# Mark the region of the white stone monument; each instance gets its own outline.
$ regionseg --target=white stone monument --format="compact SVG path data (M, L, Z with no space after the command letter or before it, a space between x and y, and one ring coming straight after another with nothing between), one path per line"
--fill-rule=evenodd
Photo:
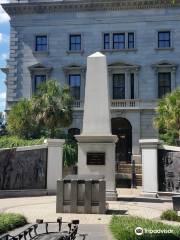
M106 200L116 200L117 194L115 184L115 144L117 140L117 136L111 134L110 106L109 105L109 89L106 56L98 52L91 55L87 58L87 71L86 76L85 97L84 112L83 123L83 127L82 134L75 137L78 141L78 175L89 175L91 174L95 175L104 175L106 182Z

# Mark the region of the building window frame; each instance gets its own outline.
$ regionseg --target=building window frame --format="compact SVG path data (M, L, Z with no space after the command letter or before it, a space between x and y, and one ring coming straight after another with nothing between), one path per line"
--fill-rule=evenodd
M127 38L128 43L127 46L128 44L128 49L134 49L135 45L135 33L133 32L129 32L127 33L128 37L128 40ZM130 35L133 35L133 40L130 40ZM134 45L132 46L134 47L130 47L130 44Z
M110 96L113 101L113 74L124 74L125 76L125 99L123 100L130 99L131 99L131 74L135 75L134 76L134 99L139 99L139 75L140 65L133 64L125 62L112 62L112 63L108 65L108 71L109 77L110 83L109 81L110 95Z
M81 98L81 82L82 82L81 78L81 74L74 73L70 73L68 76L68 84L69 84L73 99L76 101L79 101ZM76 77L79 76L79 85L76 85L72 87L71 84L71 77ZM76 97L76 91L75 94L73 94L73 90L74 90L78 89L78 93Z
M167 94L171 92L171 80L172 82L171 77L172 79L171 75L171 72L158 72L158 97L159 99L164 97ZM160 76L162 75L164 75L164 79L161 78L160 80ZM163 80L164 82L164 84L160 84L162 83L159 81ZM165 79L165 75L169 76L168 77L168 79ZM166 80L168 80L168 84L167 82L165 83Z
M169 30L162 30L158 31L158 46L159 50L161 47L161 49L164 48L171 48L172 45L171 41L172 43L171 35L171 31ZM166 39L161 38L163 39L160 39L160 34L168 34L169 35L167 39L165 38ZM164 43L164 45L160 45L163 43ZM168 44L166 47L166 42Z
M130 72L130 95L131 99L135 99L135 76L134 72Z
M112 87L112 94L113 100L118 100L123 99L121 100L125 99L126 85L126 77L125 73L113 73L112 76L112 82L113 80ZM117 76L121 76L119 75L123 75L124 79L121 80L123 80L123 84L121 82L119 86L115 86L115 77ZM118 97L118 94L116 98L115 94L116 96L115 90L119 90L120 91L119 94L120 94ZM122 84L122 86L120 85ZM121 95L123 96L120 96Z
M175 90L176 88L176 70L178 66L177 64L173 63L163 60L164 61L161 61L157 63L152 65L153 70L154 68L156 79L156 96L158 100L159 96L158 83L159 83L158 76L159 73L169 73L167 72L171 73L171 91Z
M102 51L134 51L138 50L136 48L136 35L135 31L131 31L119 32L118 31L110 32L106 31L108 32L102 32L102 47L103 45ZM120 35L120 34L124 35L124 41L121 41L122 44L124 44L123 48L117 48L113 45L115 44L114 40L114 36L115 34ZM106 48L105 45L105 35L109 35L109 48ZM131 41L131 43L130 42L129 38L130 34L133 34L133 41ZM130 44L132 44L133 44L133 47L130 47Z
M83 50L83 45L82 44L83 40L82 33L69 33L68 36L68 52L71 53L76 53L84 51ZM71 42L71 37L78 37L76 36L80 36L80 43L73 43L73 44L77 44L81 47L78 49L72 49L71 45L72 43Z
M80 86L80 99L78 100L73 99L75 100L73 101L77 101L81 100L80 101L84 99L85 91L85 80L86 70L86 66L82 65L77 65L73 63L72 64L64 67L62 69L64 73L65 81L66 84L69 85L69 75L80 75L80 81L81 79Z
M33 93L36 94L38 89L38 86L42 83L47 81L47 74L45 73L36 73L38 74L34 74L33 79L34 84L33 85ZM36 77L37 78L38 77L44 77L44 80L41 81L41 83L37 84L36 80L37 81Z
M104 33L103 36L103 49L106 50L110 50L111 48L111 34L109 33ZM106 44L108 44L108 47L106 47ZM108 40L105 38L108 37Z
M122 50L126 48L126 35L127 34L123 33L117 32L119 33L113 33L112 40L113 51L114 50ZM124 36L122 37L125 39L121 40L120 39L115 41L115 36ZM120 46L122 43L123 47L116 47L115 48L115 44L119 44L117 45Z
M43 64L37 63L39 64L35 64L29 67L28 68L30 72L31 80L30 96L33 96L31 95L35 94L35 75L46 75L46 82L49 78L50 80L51 74L51 73L53 69L52 67L41 65Z
M36 33L34 37L34 52L37 53L43 53L41 54L46 53L49 51L49 37L47 33ZM46 49L44 50L38 50L37 39L39 37L46 37L46 44L39 44L42 46L46 46Z

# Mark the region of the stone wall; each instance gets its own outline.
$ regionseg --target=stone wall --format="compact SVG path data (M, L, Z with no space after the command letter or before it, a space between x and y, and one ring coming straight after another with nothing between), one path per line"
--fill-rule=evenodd
M28 148L6 149L0 151L0 190L12 190L35 189L46 189L47 175L47 147L45 146L36 148L34 147Z
M159 149L158 152L158 177L159 187L159 191L174 192L180 192L180 151L175 151L164 149Z

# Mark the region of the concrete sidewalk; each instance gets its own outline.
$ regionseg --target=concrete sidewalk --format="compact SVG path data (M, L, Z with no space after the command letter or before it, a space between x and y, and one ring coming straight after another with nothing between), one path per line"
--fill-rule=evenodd
M145 202L140 200L138 201L120 201L108 202L110 213L108 214L67 214L63 213L59 214L56 214L56 196L44 196L42 197L32 197L16 198L12 198L0 199L0 212L7 212L20 213L24 215L27 219L29 223L35 223L36 219L44 219L44 221L56 221L57 217L62 217L64 221L68 222L74 219L80 219L80 225L79 232L88 234L87 240L113 240L113 238L109 231L108 226L113 214L120 215L127 215L138 216L151 219L159 219L162 212L167 209L172 209L172 202ZM168 224L179 225L180 227L180 223L168 222ZM135 197L139 195L138 191L133 191ZM131 191L131 195L133 190L128 190ZM127 196L130 196L128 193ZM80 240L81 238L77 239Z
M14 212L24 214L27 218L30 223L35 222L37 218L42 218L48 221L55 221L59 216L63 217L63 221L69 221L73 219L79 219L82 224L107 224L111 221L112 214L126 214L135 216L139 216L151 219L155 218L159 218L162 212L167 209L172 209L172 202L142 202L124 201L108 202L109 208L111 215L105 214L107 215L97 214L66 214L64 213L60 214L56 214L56 196L44 196L42 197L36 197L16 198L0 199L0 212Z

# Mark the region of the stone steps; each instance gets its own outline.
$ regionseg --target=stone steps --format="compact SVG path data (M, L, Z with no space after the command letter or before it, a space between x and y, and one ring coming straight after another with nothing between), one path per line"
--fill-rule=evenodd
M124 180L131 181L132 175L132 166L131 164L121 163L119 164L118 164L116 172L116 180ZM135 167L136 178L136 182L137 186L142 186L142 164L136 164Z
M132 170L132 165L130 164L118 164L117 168L117 172L120 173L127 173L131 174ZM142 174L142 164L136 164L135 166L135 170L136 174Z

